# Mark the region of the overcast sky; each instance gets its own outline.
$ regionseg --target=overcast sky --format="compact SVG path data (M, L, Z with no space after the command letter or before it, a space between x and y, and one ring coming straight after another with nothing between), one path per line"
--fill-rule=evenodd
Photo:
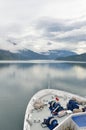
M23 49L30 49L36 52L49 51L47 50L58 49L63 49L70 50L75 52L80 53L86 52L86 0L0 0L0 49L4 49L12 51Z

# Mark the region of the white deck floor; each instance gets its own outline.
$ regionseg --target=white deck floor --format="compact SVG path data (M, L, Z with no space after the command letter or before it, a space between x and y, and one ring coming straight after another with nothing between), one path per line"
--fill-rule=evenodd
M48 130L47 126L46 128L42 128L41 123L42 123L44 118L49 118L47 117L51 116L51 113L48 107L48 106L48 102L55 99L55 95L50 95L52 94L45 96L41 98L41 102L42 100L46 105L47 103L46 107L45 105L44 108L41 110L35 110L35 108L31 114L32 118L31 122L32 120L32 123L31 130L44 130L42 129ZM61 103L63 107L66 108L67 101L70 100L65 97L63 98L64 97L59 97L60 101L59 99L60 105ZM67 116L64 116L60 118L59 119L56 115L55 117L57 118L59 124L60 123L69 115L65 115Z

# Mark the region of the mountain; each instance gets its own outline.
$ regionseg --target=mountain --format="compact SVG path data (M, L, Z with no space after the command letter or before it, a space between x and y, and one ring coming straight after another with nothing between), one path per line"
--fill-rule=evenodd
M40 53L46 56L50 59L55 59L61 57L65 57L73 55L76 55L76 53L71 51L65 50L50 50L46 52L44 52Z
M82 53L84 54L70 56L64 57L56 58L56 60L60 60L71 61L86 61L86 53Z
M0 60L11 60L16 58L16 55L15 54L10 52L11 51L1 50L0 51Z
M76 53L66 50L50 50L46 52L41 52L40 54L30 50L26 49L22 50L19 50L19 51L15 53L8 51L4 50L0 50L0 60L34 60L38 59L42 60L47 59L54 59L58 58L63 57L74 55L76 55Z
M0 50L0 60L31 60L40 59L41 60L48 59L48 57L44 55L40 54L37 53L30 50L26 50L28 49L24 50L21 50L15 53L8 51L4 50Z
M44 55L40 54L30 50L24 49L26 50L21 50L19 51L20 59L26 60L31 59L29 60L41 59L39 60L43 59L41 60L48 59L48 57Z

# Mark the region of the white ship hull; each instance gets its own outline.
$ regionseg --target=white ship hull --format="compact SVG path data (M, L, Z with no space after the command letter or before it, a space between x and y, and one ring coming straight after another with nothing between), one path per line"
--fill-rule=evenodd
M43 90L42 90L37 93L33 96L28 104L25 115L24 123L24 127L23 130L49 130L49 128L43 128L41 125L41 124L43 121L43 119L48 117L51 116L51 113L48 107L48 105L49 101L54 100L54 98L58 97L59 98L59 102L61 103L63 107L66 107L68 101L73 97L77 98L79 100L84 101L84 104L81 105L84 105L79 107L83 107L84 106L86 102L86 98L81 97L77 95L76 95L66 92L58 90L50 89L45 89ZM78 130L82 128L80 128L78 127L76 123L74 123L73 119L72 121L72 116L81 114L82 116L82 114L86 114L84 111L84 113L82 112L83 113L78 113L76 114L72 113L68 113L65 115L61 117L56 116L55 118L57 119L59 124L58 125L58 126L53 129L58 130L66 130L66 128L70 127L72 128L68 130ZM38 101L42 101L43 105L42 107L42 103L40 109L39 108L37 109L36 107L40 107L36 105L38 104L34 104ZM84 130L85 128L83 129Z

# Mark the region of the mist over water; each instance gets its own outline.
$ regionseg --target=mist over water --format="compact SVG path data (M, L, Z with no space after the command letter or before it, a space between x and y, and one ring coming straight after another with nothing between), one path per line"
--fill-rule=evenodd
M58 62L50 63L44 63L42 62L36 63L32 62L34 63L0 63L0 130L22 130L23 128L23 124L25 111L28 103L32 96L38 91L42 89L46 89L47 88L64 90L69 92L83 96L86 96L86 63L56 63Z

